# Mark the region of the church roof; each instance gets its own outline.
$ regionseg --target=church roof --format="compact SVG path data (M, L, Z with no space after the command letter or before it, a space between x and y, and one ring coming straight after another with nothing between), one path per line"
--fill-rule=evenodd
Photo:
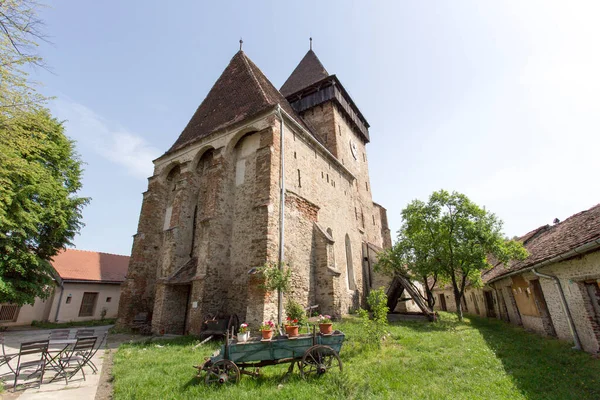
M292 73L283 85L280 90L283 95L287 97L329 76L329 74L316 55L311 49L306 54Z
M179 137L167 153L177 150L216 131L237 123L272 108L278 104L301 125L310 132L308 127L292 108L286 99L272 84L255 64L240 50L234 56L196 111Z

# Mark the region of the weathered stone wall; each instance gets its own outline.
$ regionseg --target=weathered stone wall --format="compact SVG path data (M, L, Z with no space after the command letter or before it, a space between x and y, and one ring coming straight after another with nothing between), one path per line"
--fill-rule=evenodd
M389 228L388 222L387 211L384 207L374 202L374 211L377 216L378 212L378 218L376 217L380 222L381 229L382 245L384 249L392 248L391 232Z
M345 313L359 306L364 294L363 272L363 242L369 242L381 248L384 244L382 223L387 220L384 209L373 204L367 167L365 143L352 129L332 103L326 103L306 112L305 115L312 127L318 130L321 138L327 138L326 146L330 153L337 155L337 160L330 157L292 128L286 134L285 148L286 186L289 191L318 207L317 221L325 231L330 230L333 241L333 253L336 269L340 274L339 279L333 278L337 289L335 297L337 303L334 310L325 311L336 315ZM294 243L286 253L290 262L294 262L304 276L310 275L310 260L306 253L294 247L297 239L308 245L307 237L309 230L307 223L306 230L301 232L286 228L286 243ZM301 303L308 305L313 297L310 286L304 282L299 291L306 294L293 293ZM356 160L352 154L351 142L356 145ZM349 239L349 252L346 251L346 235ZM349 266L347 255L350 255L351 269ZM386 243L391 243L388 236Z
M158 252L162 245L163 226L162 222L164 217L165 209L163 205L163 183L158 175L149 178L148 190L143 193L143 199L137 233L134 236L130 260L125 282L121 285L121 295L119 303L119 312L118 325L125 326L130 324L138 313L152 313L154 306L155 285L158 268L159 254Z
M600 250L581 257L578 257L542 268L538 272L557 276L561 284L583 348L589 352L598 352L600 339L595 331L590 319L597 319L596 315L590 315L589 302L589 297L583 292L581 282L589 279L594 280L600 279ZM539 278L550 313L554 327L559 338L570 341L573 339L569 329L567 319L561 305L557 286L552 280Z
M266 114L235 129L212 135L183 149L158 159L144 199L138 230L135 238L127 281L124 285L119 323L128 325L139 311L153 312L152 327L155 332L199 334L203 320L218 313L235 314L255 327L263 320L276 318L277 308L276 294L259 289L260 277L247 274L253 268L279 259L279 211L280 137L279 122L274 114ZM284 141L286 193L285 218L285 260L292 269L292 291L288 294L305 306L319 304L322 312L340 316L359 306L364 294L363 242L380 247L391 245L385 209L372 202L364 142L353 131L333 105L329 104L313 112L322 137L327 138L327 151L291 124L286 124ZM332 154L342 156L345 167ZM351 142L356 146L355 155L351 150ZM177 276L187 276L183 282Z
M188 310L187 332L198 333L203 319L220 311L232 310L243 319L246 313L247 271L253 266L265 263L267 252L266 222L270 197L272 132L273 116L259 118L233 131L216 134L156 161L154 177L150 178L148 190L145 194L137 233L134 238L131 261L120 304L119 324L129 325L137 313L154 311L153 325L156 332L181 326L179 315L185 315L186 305ZM192 256L198 257L197 271L186 287L191 287L189 301L181 299L176 290L168 290L168 277L188 262ZM251 153L243 156L248 158L243 175L244 183L236 187L236 158L239 151L235 144L248 132L259 132ZM171 313L169 307L179 308L179 313ZM239 235L233 243L231 238L235 234ZM156 287L157 280L162 283Z

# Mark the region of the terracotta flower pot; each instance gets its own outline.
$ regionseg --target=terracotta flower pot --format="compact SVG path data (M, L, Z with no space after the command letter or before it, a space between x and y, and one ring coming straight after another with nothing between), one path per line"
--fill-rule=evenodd
M319 324L320 332L323 334L331 334L333 330L332 327L332 323L321 323Z
M272 338L273 332L272 330L263 330L261 331L263 339L267 340Z
M290 337L294 337L299 335L299 331L298 333L299 328L298 326L288 325L285 326L286 332Z

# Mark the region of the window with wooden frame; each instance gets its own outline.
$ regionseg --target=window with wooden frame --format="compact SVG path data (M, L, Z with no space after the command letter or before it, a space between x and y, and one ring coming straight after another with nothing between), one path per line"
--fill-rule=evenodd
M88 317L93 316L98 296L98 292L84 292L81 305L79 312L79 317Z
M8 304L4 304L0 306L0 322L15 322L17 319L20 308L18 305Z

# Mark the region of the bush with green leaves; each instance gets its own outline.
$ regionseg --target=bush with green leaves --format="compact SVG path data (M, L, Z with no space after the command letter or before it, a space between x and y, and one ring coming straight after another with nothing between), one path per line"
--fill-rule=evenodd
M303 307L296 301L292 298L288 298L285 305L285 308L287 320L292 320L290 321L298 320L297 325L302 325L306 323L307 319L306 313Z
M363 326L363 335L359 336L359 341L363 344L368 347L380 348L383 337L386 336L388 324L387 316L389 309L387 306L387 296L383 288L372 290L367 297L367 303L371 311L372 319L370 316L368 311L362 308L358 310L358 315Z
M257 272L262 273L263 281L260 286L263 289L269 292L281 290L282 293L287 293L290 289L291 270L283 262L280 269L279 263L271 262L257 268Z

